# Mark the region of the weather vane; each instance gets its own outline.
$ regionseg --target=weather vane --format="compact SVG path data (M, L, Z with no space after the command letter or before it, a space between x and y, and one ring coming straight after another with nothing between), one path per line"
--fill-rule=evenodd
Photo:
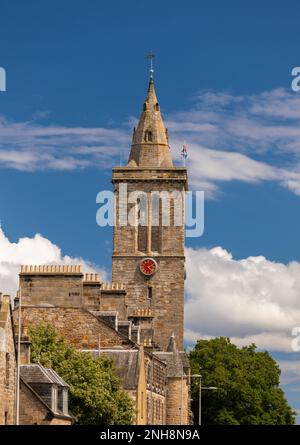
M155 59L155 54L153 52L149 52L146 57L146 58L150 60L150 79L154 80L153 79L154 75L153 62L154 57Z

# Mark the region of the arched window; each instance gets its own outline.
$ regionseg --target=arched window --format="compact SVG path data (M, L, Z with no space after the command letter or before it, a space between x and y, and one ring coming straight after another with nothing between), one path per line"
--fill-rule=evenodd
M143 226L139 224L138 227L138 251L141 252L145 253L147 250L147 242L148 228L147 226Z
M154 195L152 199L152 207L151 234L151 251L154 252L161 252L162 244L162 202L160 198L156 195Z
M155 106L155 110L157 111L161 110L160 109L159 103L156 103Z
M148 199L146 194L141 194L139 198L138 197L138 202L139 206L137 216L138 220L137 235L137 243L138 251L142 252L146 252L147 251L148 239L148 203L147 199Z
M147 142L152 142L153 140L153 136L151 131L147 130L145 132L144 140Z
M148 286L147 289L147 295L149 299L152 299L153 295L153 290L152 286Z

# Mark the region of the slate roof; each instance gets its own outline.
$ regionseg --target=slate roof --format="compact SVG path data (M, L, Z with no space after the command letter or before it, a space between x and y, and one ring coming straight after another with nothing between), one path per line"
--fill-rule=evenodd
M122 379L124 389L135 389L137 385L138 374L139 366L139 354L137 349L126 349L128 350L120 349L108 349L104 350L100 350L100 356L106 356L113 360L115 364L118 376ZM94 350L95 351L90 351L94 356L98 356L99 352Z
M51 418L56 418L67 419L71 421L73 424L75 420L76 420L74 416L70 414L71 413L66 414L59 410L56 412L54 412L37 392L21 377L20 376L20 381L32 394L47 410L48 412L48 416Z
M167 364L167 377L182 377L182 373L187 376L187 372L190 366L186 353L183 351L168 352L162 351L156 351L152 353Z
M39 383L54 384L65 387L69 387L69 385L53 370L49 368L44 367L39 364L29 364L25 365L20 365L20 374L23 380L28 384L33 383Z
M190 367L189 361L187 355L184 351L178 351L177 347L174 332L170 338L168 346L166 351L154 351L153 354L159 358L167 364L167 377L182 377L183 375L187 375Z

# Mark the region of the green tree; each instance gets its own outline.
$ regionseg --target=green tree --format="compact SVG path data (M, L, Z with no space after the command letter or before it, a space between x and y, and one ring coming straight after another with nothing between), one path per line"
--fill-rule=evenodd
M295 414L288 404L283 391L279 387L280 368L268 352L257 352L255 344L240 348L231 343L229 338L220 337L209 340L199 340L189 355L193 374L202 374L202 385L206 387L213 386L218 390L202 390L202 424L226 424L230 425L263 424L275 425L295 423ZM192 382L192 407L196 424L198 418L199 380L195 378Z
M32 343L32 361L54 369L70 386L70 393L69 406L72 413L77 419L80 424L90 424L113 425L120 424L124 425L132 423L134 411L132 401L126 392L122 389L120 380L117 376L112 361L107 358L101 357L94 357L89 353L79 351L69 345L64 338L63 339L51 325L41 324L30 329L30 336Z

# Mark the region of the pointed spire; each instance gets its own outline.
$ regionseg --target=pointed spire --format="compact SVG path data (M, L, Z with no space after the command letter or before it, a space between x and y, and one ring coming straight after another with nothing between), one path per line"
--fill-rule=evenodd
M158 105L158 109L159 107L158 102L154 85L154 81L153 78L150 78L147 94L147 97L145 102L148 105L148 109L150 109L150 105L154 105L152 106ZM145 108L145 104L144 105L144 110Z
M135 167L173 167L173 164L170 152L168 138L168 133L165 128L161 114L160 109L155 90L153 78L150 76L149 86L146 99L143 106L143 110L137 127L134 131L131 150L128 163L128 166Z
M175 336L174 332L173 332L170 338L169 343L167 348L167 352L173 352L173 353L177 352L177 347L176 343Z
M133 144L142 144L146 143L151 144L159 144L164 145L168 147L168 141L166 129L165 129L154 85L154 81L150 78L146 99L143 106L143 111L133 139Z

